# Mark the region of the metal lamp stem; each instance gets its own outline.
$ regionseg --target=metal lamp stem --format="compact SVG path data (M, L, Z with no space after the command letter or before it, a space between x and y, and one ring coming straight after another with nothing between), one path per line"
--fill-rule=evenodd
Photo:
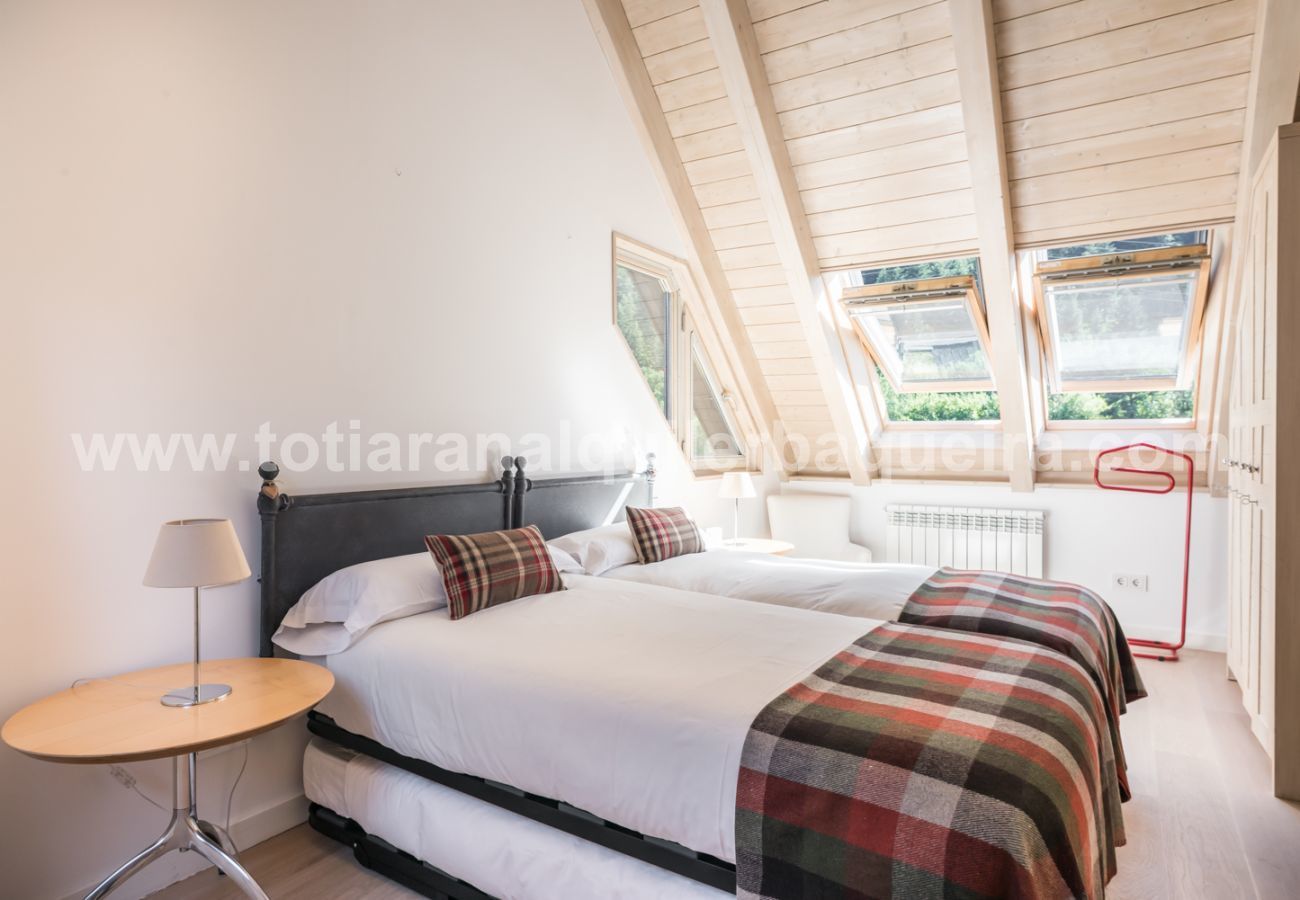
M199 701L200 669L200 632L201 610L201 587L195 585L194 590L194 650L192 683L193 687L193 700L196 705Z
M232 689L229 685L216 683L204 684L200 682L201 652L201 587L193 587L194 610L194 644L191 686L171 690L160 699L165 706L185 708L220 700L229 695Z
M734 499L733 526L733 540L739 540L739 498Z

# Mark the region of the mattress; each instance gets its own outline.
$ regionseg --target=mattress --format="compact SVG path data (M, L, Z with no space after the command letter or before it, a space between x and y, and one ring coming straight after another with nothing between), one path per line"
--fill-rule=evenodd
M720 900L731 895L564 833L384 763L317 739L308 746L304 759L304 785L307 798L359 823L368 833L496 897L567 900Z
M625 565L606 571L602 577L724 596L757 602L881 620L896 620L908 598L936 571L935 567L919 565L858 563L783 557L743 551L718 550L680 556L654 563Z
M455 771L488 778L567 803L629 828L734 862L734 806L740 756L750 723L767 703L879 623L605 578L565 575L566 591L520 599L453 622L443 609L377 625L348 650L325 658L337 685L318 709L349 731L370 737L398 752Z

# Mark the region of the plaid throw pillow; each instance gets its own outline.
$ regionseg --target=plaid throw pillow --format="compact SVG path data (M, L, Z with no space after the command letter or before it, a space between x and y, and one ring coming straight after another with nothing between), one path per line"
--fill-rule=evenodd
M481 610L523 597L563 590L563 584L539 530L534 525L519 529L466 535L432 535L425 538L426 545L437 563L445 585L451 620L459 619Z
M635 541L639 560L642 564L659 561L704 550L704 541L697 527L682 508L644 508L626 507L627 520Z

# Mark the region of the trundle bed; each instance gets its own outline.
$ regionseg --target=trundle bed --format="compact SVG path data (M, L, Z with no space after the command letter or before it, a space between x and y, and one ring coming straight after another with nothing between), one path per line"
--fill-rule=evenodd
M435 612L385 622L352 647L324 658L339 686L308 718L315 740L304 765L313 828L353 847L359 862L431 897L679 897L845 895L834 890L868 876L900 896L941 895L945 884L973 877L962 857L990 847L972 839L1006 796L1023 796L1027 785L998 787L1022 767L1039 779L1028 791L1043 798L1008 813L1033 840L996 850L1011 868L1077 895L1100 896L1124 833L1102 695L1080 666L1050 650L982 635L957 635L861 618L573 574L562 593L524 597L455 622ZM263 465L258 507L262 522L262 653L273 654L271 637L305 591L338 569L421 551L424 535L500 531L527 522L549 538L620 520L627 505L650 505L654 469L647 473L529 480L520 461L506 459L500 479L477 484L289 496L278 488L274 464ZM876 728L869 743L899 744L901 734L923 735L917 747L857 761L874 775L863 784L795 786L825 794L827 822L846 823L847 870L810 875L823 860L781 855L821 826L781 822L784 812L764 805L816 761L800 760L804 738L824 721L838 723L818 753L841 753L837 742ZM942 785L913 756L944 756L935 772L962 766L965 773ZM849 726L836 709L865 697L874 712ZM854 873L863 859L893 872Z

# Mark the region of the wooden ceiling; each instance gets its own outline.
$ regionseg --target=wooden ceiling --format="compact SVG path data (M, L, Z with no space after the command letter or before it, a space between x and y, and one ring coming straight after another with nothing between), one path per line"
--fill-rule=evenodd
M867 476L870 429L850 381L842 336L825 309L823 271L958 255L980 255L1008 446L1029 431L1019 317L1012 293L1010 257L1017 248L1117 234L1229 222L1234 214L1256 14L1253 0L789 0L585 0L594 25L692 243L692 254L736 344L739 368L758 381L759 408L786 432L811 441L835 433L846 442L836 468L863 481Z

